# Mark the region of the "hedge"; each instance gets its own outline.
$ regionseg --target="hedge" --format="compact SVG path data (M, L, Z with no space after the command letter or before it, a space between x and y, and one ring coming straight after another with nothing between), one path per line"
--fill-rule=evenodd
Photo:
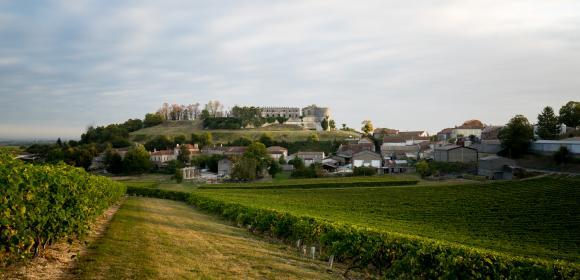
M235 203L230 203L212 199L193 193L185 195L174 194L177 200L186 202L203 210L220 215L238 224L259 233L266 234L289 241L301 240L305 244L317 246L322 259L334 254L336 260L346 263L349 270L353 268L370 269L388 279L580 279L580 266L566 262L517 257L495 252L405 235L383 232L350 225L329 222L324 220L303 216L297 216L273 210L254 208ZM133 194L156 197L157 192L132 187L128 192ZM168 198L170 191L163 191L158 193Z
M55 165L37 165L27 164L13 158L6 154L0 154L0 265L5 265L20 259L29 258L37 255L49 245L62 238L67 237L81 236L89 230L92 221L125 194L125 186L104 177L91 175L80 168L76 168L62 163Z
M257 185L246 184L248 185L241 184L237 186L228 186L212 185L200 186L199 189L305 189L328 188L341 188L364 187L375 187L394 186L415 185L419 182L416 180L387 180L383 181L363 181L339 182L341 181L333 182L324 182L316 183L316 182L300 184L279 184Z

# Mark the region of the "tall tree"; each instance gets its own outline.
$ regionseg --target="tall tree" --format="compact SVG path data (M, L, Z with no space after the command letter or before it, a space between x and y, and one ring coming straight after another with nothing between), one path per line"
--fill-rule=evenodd
M500 130L498 137L501 141L502 148L507 155L511 157L518 157L526 153L533 138L533 128L530 124L527 118L522 115L515 115L504 128Z
M549 105L543 109L542 113L538 115L537 132L538 136L542 139L549 140L553 140L558 138L560 130L560 127L558 117L554 113L553 109Z
M177 157L177 160L182 163L186 165L190 163L190 156L191 154L189 150L186 145L181 145L180 148L179 153Z
M323 131L327 131L329 127L329 120L328 116L324 118L321 122L321 126L323 130Z
M374 129L371 121L369 120L365 120L362 122L363 126L361 129L365 134L370 134Z
M570 101L559 109L559 115L560 122L565 124L566 126L571 127L575 127L580 126L580 102L574 101Z
M223 111L223 106L219 101L215 100L211 101L210 101L206 104L205 108L208 112L211 117L219 117L221 114L222 109Z
M126 154L123 160L123 164L124 168L127 173L139 174L142 173L147 172L151 169L151 165L149 153L145 149L142 145L136 144L130 148Z

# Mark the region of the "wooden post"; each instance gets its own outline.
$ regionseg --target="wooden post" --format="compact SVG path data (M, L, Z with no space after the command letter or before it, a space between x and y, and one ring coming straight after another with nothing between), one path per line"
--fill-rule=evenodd
M334 255L331 255L329 259L329 269L332 270L334 258Z

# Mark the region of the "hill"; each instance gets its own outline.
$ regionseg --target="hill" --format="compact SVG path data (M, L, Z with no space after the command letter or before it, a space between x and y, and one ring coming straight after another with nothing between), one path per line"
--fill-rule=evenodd
M341 140L360 137L359 133L336 130L337 131L323 131L319 132L308 130L298 126L292 125L275 125L259 128L232 130L209 130L203 129L201 122L197 121L168 121L156 126L151 127L138 130L131 133L131 137L133 141L143 142L160 135L164 135L169 137L173 137L179 135L184 135L189 138L192 133L198 133L209 132L212 134L214 143L225 143L233 141L241 137L246 137L252 139L257 139L265 133L269 134L275 141L285 141L289 142L304 141L313 134L317 134L321 141L336 140Z

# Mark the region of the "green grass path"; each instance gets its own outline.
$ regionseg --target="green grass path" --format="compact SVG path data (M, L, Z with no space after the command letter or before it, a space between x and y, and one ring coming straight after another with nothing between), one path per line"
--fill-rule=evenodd
M271 278L284 279L336 279L339 275L326 273L324 263L304 261L284 245L270 243L253 236L246 231L229 225L215 217L198 212L184 203L167 200L144 198L129 198L115 215L104 236L90 248L86 255L80 257L74 272L75 277L79 279L246 279L267 279Z

